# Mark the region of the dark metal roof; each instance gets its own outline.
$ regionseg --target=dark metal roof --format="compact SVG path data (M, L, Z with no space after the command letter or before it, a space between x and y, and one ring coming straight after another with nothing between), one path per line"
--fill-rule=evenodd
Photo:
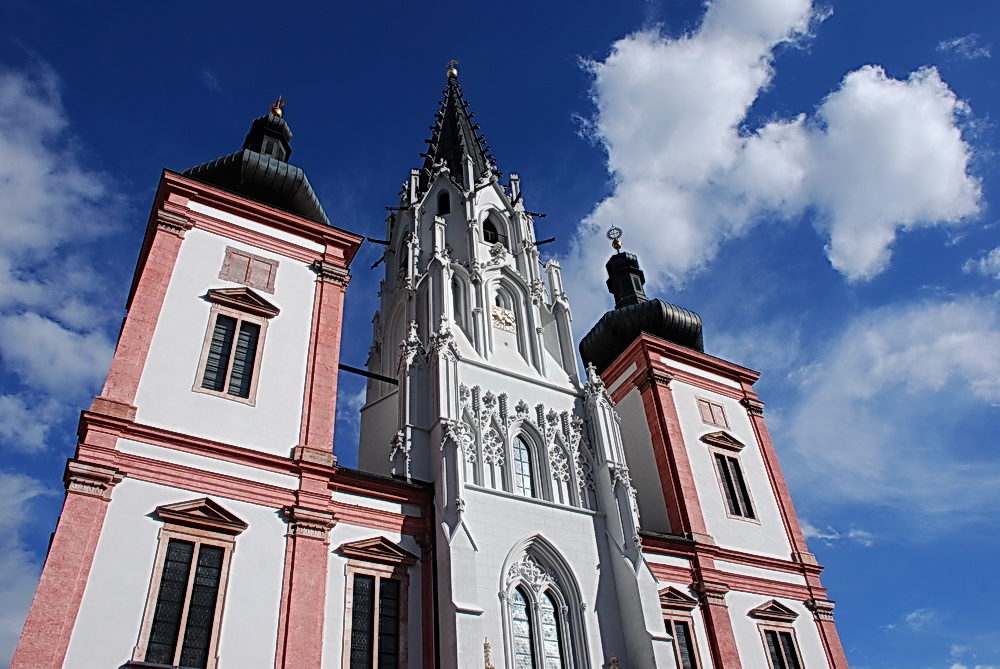
M186 170L183 174L198 180L327 225L332 225L303 170L285 162L291 151L289 144L292 134L285 120L269 113L253 121L242 150ZM271 148L275 155L264 155L267 140L273 140L281 149Z
M620 253L612 256L607 265L609 275L608 288L616 297L616 308L607 312L581 341L579 348L584 363L593 363L600 374L642 333L647 333L698 351L704 352L702 325L701 317L696 313L658 299L649 300L643 291L644 277L635 255L628 253Z
M449 76L447 85L439 110L435 115L435 124L430 127L432 134L430 139L426 140L429 146L427 153L421 154L425 159L420 176L421 192L425 191L434 173L434 166L437 161L444 161L454 179L459 180L463 177L463 164L466 156L471 156L473 164L472 180L477 181L484 175L492 172L499 176L492 155L488 154L489 147L485 145L485 139L479 132L479 125L472 122L474 114L468 111L469 102L465 100L463 91L457 80L457 76ZM467 189L475 184L464 184Z

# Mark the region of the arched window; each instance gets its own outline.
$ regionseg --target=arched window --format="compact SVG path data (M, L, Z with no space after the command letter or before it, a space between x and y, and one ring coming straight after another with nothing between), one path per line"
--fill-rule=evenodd
M441 191L438 196L437 201L437 215L443 215L451 213L450 202L450 197L448 191Z
M533 466L531 448L522 436L517 436L514 442L513 454L514 491L521 496L535 497L535 487L533 477Z
M483 237L485 242L491 244L500 242L500 236L496 226L492 220L488 219L484 222L483 229Z
M503 570L501 596L507 655L510 665L518 669L585 669L590 666L587 657L580 593L576 581L564 560L544 538L536 535L520 546L515 547L508 556Z

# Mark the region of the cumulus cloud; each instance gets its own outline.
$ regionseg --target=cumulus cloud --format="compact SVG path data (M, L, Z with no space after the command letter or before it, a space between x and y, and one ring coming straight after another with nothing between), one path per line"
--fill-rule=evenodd
M69 124L61 104L58 77L45 64L37 64L28 72L0 69L0 181L0 359L4 370L20 383L9 384L0 403L0 443L17 450L38 450L52 424L68 415L56 402L71 399L78 403L82 394L92 393L106 369L113 346L109 331L117 311L90 259L91 243L117 230L115 221L125 212L124 200L110 187L108 177L87 167L78 154L79 143L69 132ZM26 411L31 411L32 422L17 424Z
M799 390L801 399L782 423L784 442L793 444L805 496L831 506L858 503L887 510L911 537L977 522L995 523L992 511L1000 502L1000 458L975 446L978 440L968 435L976 423L969 418L977 411L991 411L1000 398L1000 310L993 300L966 298L905 305L873 311L856 318L804 374Z
M990 45L980 45L981 35L972 32L971 34L964 36L941 41L937 46L937 50L941 52L950 53L969 60L986 57L987 58L991 57Z
M971 150L962 137L960 123L968 110L931 67L916 71L905 80L892 79L879 67L867 66L846 75L838 88L823 99L813 115L773 119L754 129L746 129L749 110L771 81L776 48L806 39L817 17L809 0L717 0L710 3L700 26L692 33L673 38L651 28L616 41L606 60L587 63L593 78L592 96L597 112L585 129L605 147L615 191L598 205L578 231L567 267L598 267L607 245L596 240L613 223L625 228L627 245L657 259L647 270L653 285L680 281L712 260L722 242L743 235L764 220L794 220L813 211L816 227L826 238L828 260L850 280L865 280L886 269L893 240L900 231L923 226L959 224L979 211L980 185L968 172ZM570 282L598 292L598 281L580 271Z
M46 489L36 480L26 476L0 472L0 665L9 662L18 639L36 586L41 567L40 561L26 546L23 539L23 531L33 519L30 510L31 501L39 496L56 494Z
M977 273L994 278L1000 279L1000 247L996 247L987 253L978 258L969 260L964 264L963 269L966 273Z

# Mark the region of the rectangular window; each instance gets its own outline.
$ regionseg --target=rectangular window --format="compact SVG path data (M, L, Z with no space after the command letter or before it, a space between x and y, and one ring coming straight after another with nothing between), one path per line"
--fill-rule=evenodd
M667 625L672 635L676 661L679 669L700 669L690 620L684 619L667 619Z
M725 428L729 428L724 409L721 404L704 399L698 398L697 401L700 414L704 423Z
M202 388L242 398L250 398L261 328L259 324L225 315L219 314L216 319L209 345L201 384Z
M764 641L772 669L802 669L802 665L792 630L768 629L763 629Z
M399 666L400 630L400 581L367 574L355 574L353 581L350 646L350 669L394 669ZM378 623L376 638L375 623L377 619Z
M169 539L145 657L146 662L203 669L207 667L222 570L224 550L219 547L175 539ZM178 649L178 639L182 640ZM180 633L183 627L183 638Z
M729 515L754 520L755 516L748 487L742 472L738 458L716 452L715 460L722 490L726 499Z

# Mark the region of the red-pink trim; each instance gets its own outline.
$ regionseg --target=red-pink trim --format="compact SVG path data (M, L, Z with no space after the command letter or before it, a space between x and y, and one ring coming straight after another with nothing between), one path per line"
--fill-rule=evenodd
M328 571L330 546L328 532L333 523L332 517L326 518L327 514L298 507L286 509L289 523L286 548L286 571L283 578L284 587L281 598L280 627L275 663L276 669L320 669L322 664Z
M747 407L748 415L761 451L772 489L794 556L803 561L815 561L807 546L799 521L771 439L762 415L763 405L748 385L744 385L744 403Z
M101 398L129 405L133 404L166 293L180 250L183 239L182 234L158 228L155 209L149 231L151 238L145 261L138 275L134 295L130 301L128 315L124 322L108 375L101 394Z
M62 669L68 649L110 500L110 487L103 495L71 489L67 490L62 510L52 539L39 583L11 664L11 669Z
M300 445L326 452L332 451L335 422L339 359L343 317L344 294L347 282L346 267L321 262L316 265L319 277L316 283L307 367L307 373L300 429Z

